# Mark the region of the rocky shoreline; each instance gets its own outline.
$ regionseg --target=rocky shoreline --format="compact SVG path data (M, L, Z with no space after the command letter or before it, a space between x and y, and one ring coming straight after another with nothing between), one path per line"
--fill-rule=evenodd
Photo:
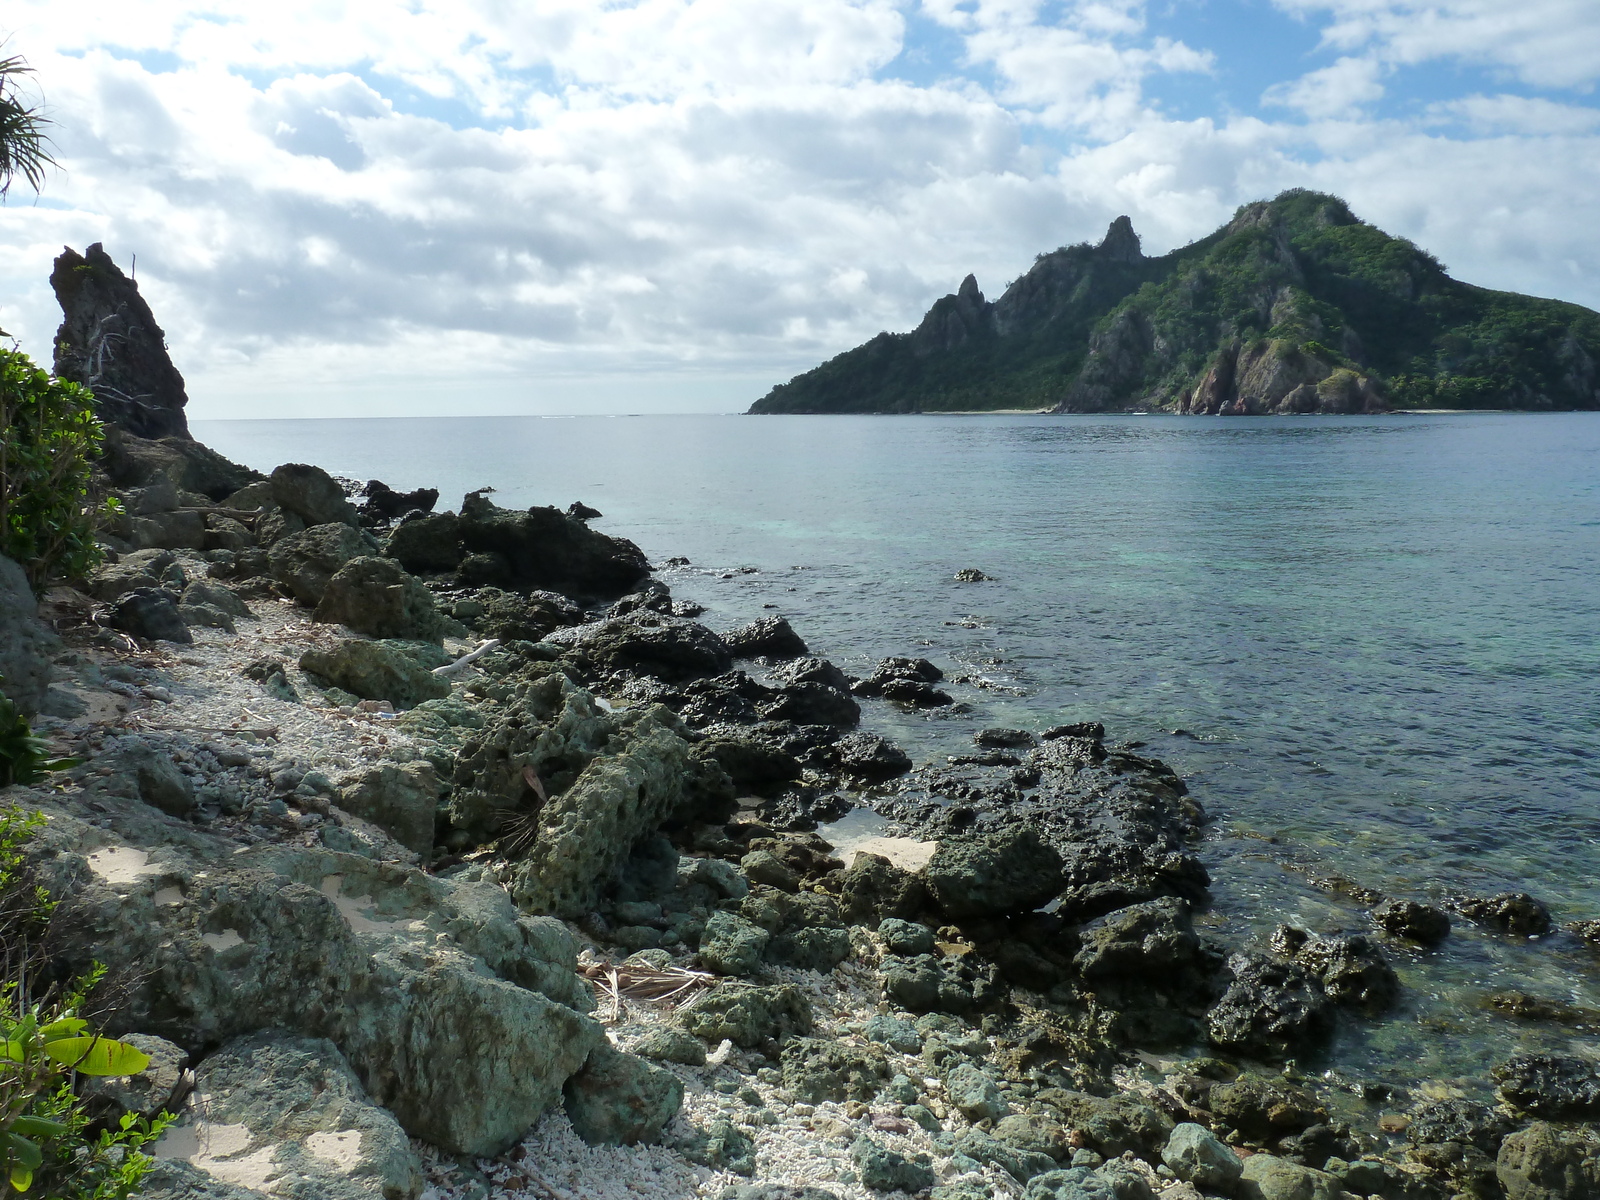
M1350 891L1372 914L1365 932L1279 928L1265 944L1223 944L1203 925L1210 881L1196 849L1206 813L1173 770L1091 725L976 731L972 753L924 764L860 725L874 705L946 710L960 688L925 658L889 658L863 679L846 676L777 616L719 635L661 581L637 546L592 529L593 509L499 510L484 492L436 514L437 493L348 486L303 463L259 477L184 439L116 435L105 465L127 512L110 561L80 589L48 591L37 618L10 581L7 679L32 679L38 729L83 763L47 788L10 788L5 799L48 815L32 861L60 905L54 950L64 970L108 964L107 1031L137 1038L156 1062L115 1099L121 1110L181 1109L145 1195L164 1198L720 1196L735 1200L1022 1197L1026 1200L1507 1196L1514 1200L1600 1195L1600 1068L1583 1047L1485 1065L1486 1095L1467 1097L1422 1078L1405 1090L1316 1072L1317 1057L1338 1023L1383 1021L1402 988L1384 950L1448 937L1451 915L1413 899ZM1521 938L1548 932L1551 917L1532 896L1459 897L1454 914ZM819 831L855 808L884 817L887 853L841 854Z

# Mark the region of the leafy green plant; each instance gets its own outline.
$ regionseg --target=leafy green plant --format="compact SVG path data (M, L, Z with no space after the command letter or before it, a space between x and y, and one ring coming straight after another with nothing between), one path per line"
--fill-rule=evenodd
M118 1076L136 1073L149 1065L148 1056L130 1044L96 1035L84 1013L87 998L104 978L104 967L97 967L65 989L39 988L44 957L40 949L55 905L29 869L24 846L43 824L43 816L13 807L0 809L0 951L6 982L0 986L0 1175L11 1192L38 1191L54 1200L122 1200L133 1195L152 1161L139 1150L167 1126L166 1113L152 1121L128 1114L112 1128L98 1127L72 1084L80 1076Z
M29 785L40 781L47 773L65 769L78 764L76 759L50 759L47 742L33 734L28 722L12 701L0 693L0 789L14 784Z
M94 538L100 515L114 511L114 504L93 502L92 468L105 434L94 412L92 394L80 385L50 376L19 351L0 350L0 552L21 564L36 590L55 578L80 578L99 562L102 553Z

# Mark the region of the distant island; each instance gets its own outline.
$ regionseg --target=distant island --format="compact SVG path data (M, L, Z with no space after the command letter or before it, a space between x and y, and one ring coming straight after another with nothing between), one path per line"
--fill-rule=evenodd
M972 275L934 305L910 334L884 333L775 388L751 407L750 413L893 413L1022 410L1065 412L1168 412L1188 414L1361 413L1411 409L1600 410L1600 314L1579 305L1481 288L1452 279L1432 255L1355 217L1343 199L1298 189L1241 207L1230 222L1210 235L1161 257L1145 257L1129 217L1115 219L1100 245L1078 244L1044 254L994 302L986 300Z

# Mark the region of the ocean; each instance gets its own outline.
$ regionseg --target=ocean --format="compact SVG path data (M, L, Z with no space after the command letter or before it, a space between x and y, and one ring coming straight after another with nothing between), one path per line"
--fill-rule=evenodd
M918 761L969 749L976 729L1095 719L1176 768L1213 818L1202 851L1216 883L1206 928L1236 941L1287 919L1324 931L1363 928L1362 910L1311 882L1333 874L1401 896L1525 890L1549 903L1559 922L1600 915L1600 420L1591 414L1476 414L1372 417L960 416L474 418L193 422L196 437L254 468L305 460L344 476L441 489L440 509L487 485L503 508L584 501L603 512L595 527L636 541L656 564L681 555L691 564L661 572L676 596L707 605L706 623L728 629L767 612L787 616L816 652L859 674L886 654L922 655L978 681L949 688L968 711L920 716L870 701L863 724L900 741ZM1600 1010L1600 956L1564 934L1527 943L1474 930L1462 923L1440 950L1391 953L1409 991L1401 1019L1343 1029L1331 1066L1365 1076L1406 1067L1481 1085L1486 1059L1516 1047L1567 1045L1573 1031L1515 1024L1485 1008L1489 993L1509 988ZM958 584L954 572L971 566L993 580Z

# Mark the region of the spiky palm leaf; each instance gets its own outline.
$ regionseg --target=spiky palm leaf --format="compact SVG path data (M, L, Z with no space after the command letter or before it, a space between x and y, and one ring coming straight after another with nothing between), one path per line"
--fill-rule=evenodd
M21 90L21 82L34 73L21 56L11 56L0 60L0 199L7 195L13 183L20 178L37 193L42 190L46 169L58 165L49 150L51 143L45 129L51 122L43 114L41 105L28 102Z

